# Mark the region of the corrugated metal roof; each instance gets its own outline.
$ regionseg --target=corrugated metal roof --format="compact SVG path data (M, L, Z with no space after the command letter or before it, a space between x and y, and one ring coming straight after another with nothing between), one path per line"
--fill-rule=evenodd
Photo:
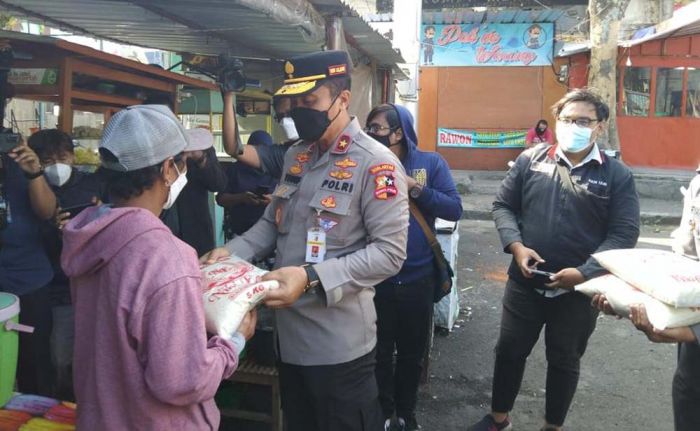
M386 66L393 65L397 63L405 63L405 60L397 50L393 49L391 42L371 27L361 17L342 17L344 29L347 34L351 35L360 50L374 58L380 66Z
M549 8L551 9L529 10L501 9L494 11L475 11L471 9L455 9L450 11L428 12L423 12L423 22L433 24L452 24L457 23L461 24L476 23L517 23L540 22L554 22L561 18L565 15L565 11L561 9Z
M341 0L309 0L322 14L332 14L341 16L346 34L351 35L359 50L372 57L380 66L389 66L398 63L405 63L405 61L399 52L392 47L392 42L386 38L373 28L369 24L348 2Z
M259 11L240 6L230 1L214 0L140 0L141 6L138 1L110 0L1 0L0 8L10 11L14 15L24 15L35 21L45 18L49 24L65 28L73 32L82 32L128 44L156 48L170 51L206 54L217 54L225 52L244 57L262 57L285 58L297 54L315 51L322 47L324 40L309 41L300 29L281 23Z
M172 51L205 54L227 53L242 57L283 59L294 55L311 52L321 49L325 42L322 33L311 34L308 29L319 24L313 20L321 15L307 17L300 15L300 25L292 25L278 21L270 15L228 0L0 0L0 10L6 10L16 16L22 15L36 22L44 20L48 24L76 33L83 33L123 43ZM318 0L310 3L320 2L325 6L339 7L343 14L343 20L347 31L356 39L361 50L382 64L390 64L404 61L391 47L391 42L376 32L355 13L353 9L340 0Z

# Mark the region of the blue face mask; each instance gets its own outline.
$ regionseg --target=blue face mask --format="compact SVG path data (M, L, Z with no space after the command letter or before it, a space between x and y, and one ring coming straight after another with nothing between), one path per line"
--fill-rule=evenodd
M556 129L557 142L563 151L570 153L578 153L584 151L591 143L592 129L587 127L580 127L574 123L568 124L561 122L557 122Z

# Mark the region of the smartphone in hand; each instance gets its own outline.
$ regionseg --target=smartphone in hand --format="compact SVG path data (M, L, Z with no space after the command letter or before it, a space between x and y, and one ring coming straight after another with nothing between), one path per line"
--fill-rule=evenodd
M64 208L63 207L62 212L68 212L70 216L70 218L73 218L85 209L96 205L95 204L91 202L89 203L77 205L70 207Z
M549 278L555 275L555 274L551 272L543 271L537 269L533 267L529 268L529 269L532 274L542 276Z
M253 193L259 198L264 198L265 195L270 194L270 187L268 186L258 186L254 192Z

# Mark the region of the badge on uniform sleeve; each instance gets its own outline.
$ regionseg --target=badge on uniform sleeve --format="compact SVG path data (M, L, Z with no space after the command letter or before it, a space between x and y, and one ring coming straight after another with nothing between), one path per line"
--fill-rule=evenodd
M305 260L308 263L319 263L324 261L326 250L326 234L320 227L314 227L307 231L306 253Z
M304 164L308 162L309 161L311 157L309 153L305 152L301 152L296 155L296 161L300 163L300 164Z
M370 168L370 174L374 175L375 185L374 195L376 199L383 200L393 199L398 193L394 172L396 168L393 164L379 164L381 165L376 165Z

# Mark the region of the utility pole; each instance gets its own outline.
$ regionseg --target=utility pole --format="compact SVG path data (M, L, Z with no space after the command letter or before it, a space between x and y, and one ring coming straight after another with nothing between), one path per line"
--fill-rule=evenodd
M628 5L631 0L589 0L591 55L588 85L597 91L610 107L610 117L608 131L599 144L604 148L618 150L620 147L616 121L616 113L617 109L616 94L617 82L616 77L617 63L618 41L620 30L620 22Z

